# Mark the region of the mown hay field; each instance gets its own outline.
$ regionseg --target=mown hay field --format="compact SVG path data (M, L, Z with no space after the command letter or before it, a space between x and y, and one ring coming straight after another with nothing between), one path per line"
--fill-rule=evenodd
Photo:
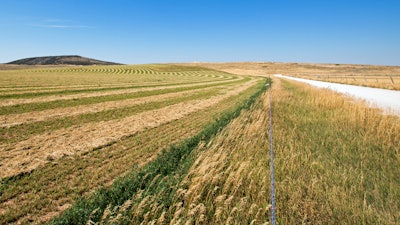
M165 65L137 65L135 66L102 66L17 69L0 71L0 223L38 223L47 221L66 209L83 196L89 196L97 189L111 185L115 179L122 176L135 168L140 168L157 158L162 149L196 134L207 124L212 122L225 112L233 109L262 87L265 79L235 75L219 71L196 67Z

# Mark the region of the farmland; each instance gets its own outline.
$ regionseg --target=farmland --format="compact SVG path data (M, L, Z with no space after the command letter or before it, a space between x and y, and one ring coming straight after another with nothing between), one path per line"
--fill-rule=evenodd
M0 223L14 223L23 224L47 222L51 224L264 224L270 220L270 191L268 146L269 114L268 96L272 94L273 103L277 209L278 224L398 224L400 220L400 176L400 124L399 117L384 115L379 111L330 91L318 89L292 81L273 78L272 89L267 89L265 76L277 73L327 74L345 75L352 66L338 66L261 63L235 63L231 64L200 64L29 68L0 71L0 128L1 154ZM382 67L374 71L395 73L399 69ZM361 73L369 69L353 67Z
M207 124L213 121L226 111L232 110L239 104L262 87L266 79L233 75L226 73L202 68L165 65L139 65L137 66L109 66L46 68L39 68L19 70L2 70L0 76L1 158L1 223L17 222L21 223L45 221L71 205L80 196L85 195L102 186L108 186L118 177L122 176L133 168L140 167L155 159L160 151L171 144L192 136L197 133Z
M250 62L246 63L198 63L184 64L187 65L196 65L236 74L249 74L265 76L267 74L281 74L308 79L356 85L394 90L400 90L400 67L396 66L355 65L349 64L321 64L299 63L275 63L269 62L263 63L259 62Z

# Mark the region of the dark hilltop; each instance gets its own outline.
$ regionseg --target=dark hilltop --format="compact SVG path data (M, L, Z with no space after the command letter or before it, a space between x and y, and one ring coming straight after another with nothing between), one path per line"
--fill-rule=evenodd
M84 57L76 55L65 55L63 56L55 56L35 57L22 59L14 61L8 63L6 64L23 65L120 65L122 64L112 62L108 62L89 58Z

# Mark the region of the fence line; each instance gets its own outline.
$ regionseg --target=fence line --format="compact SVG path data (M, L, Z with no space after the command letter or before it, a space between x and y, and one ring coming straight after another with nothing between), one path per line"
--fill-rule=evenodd
M272 106L272 92L271 79L269 76L269 84L267 84L269 87L269 103L270 113L269 111L270 117L270 127L269 131L270 151L270 169L271 189L271 223L272 225L276 225L276 212L275 193L275 186L274 167L274 160L273 141L273 132L272 123L273 125L272 117L273 113Z

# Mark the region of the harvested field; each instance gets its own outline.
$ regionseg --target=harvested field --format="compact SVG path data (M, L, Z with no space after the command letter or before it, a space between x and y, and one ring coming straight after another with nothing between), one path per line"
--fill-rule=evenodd
M67 208L80 196L87 195L98 188L112 184L115 179L127 173L131 168L143 166L154 159L161 150L171 144L193 135L226 111L232 110L235 106L262 87L265 79L260 78L240 76L204 68L166 65L140 65L136 66L105 66L36 68L5 70L0 70L0 121L0 166L1 170L0 207L0 223L22 223L46 221Z

